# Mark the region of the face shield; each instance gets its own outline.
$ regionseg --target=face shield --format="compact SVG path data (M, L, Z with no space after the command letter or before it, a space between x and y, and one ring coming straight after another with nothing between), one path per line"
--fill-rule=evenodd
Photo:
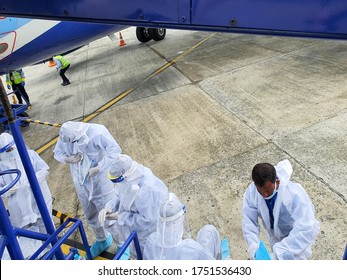
M186 210L184 205L180 202L175 194L171 193L169 195L169 199L161 205L157 231L159 233L160 243L162 248L169 247L173 247L177 245L182 240L185 228L184 222Z
M77 137L74 132L69 129L70 128L64 128L66 127L62 126L60 131L59 133L59 137L62 142L66 144L67 143L72 143L75 139Z
M64 133L60 133L60 139L63 143L67 144L65 143L71 143L72 142L68 136L63 134Z
M12 159L14 158L16 154L15 143L13 138L10 134L6 133L4 133L0 135L0 160L3 161L7 160Z

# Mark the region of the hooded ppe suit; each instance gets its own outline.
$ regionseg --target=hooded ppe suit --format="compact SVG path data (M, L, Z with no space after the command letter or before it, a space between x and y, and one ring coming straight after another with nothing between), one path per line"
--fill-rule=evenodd
M116 193L112 199L104 206L114 212L118 212L119 215L117 220L110 220L106 218L105 225L106 229L111 233L114 239L118 244L122 244L134 229L137 233L142 251L148 236L153 232L155 232L157 223L160 204L168 198L168 190L165 184L159 178L154 175L150 169L132 160L131 157L122 154L119 158L110 168L109 178L114 178L123 176L124 180L120 182L116 183ZM131 253L133 257L137 256L133 247Z
M267 234L273 253L272 255L274 259L283 259L287 260L292 259L308 259L312 256L312 252L311 248L320 230L320 223L314 218L314 207L309 197L300 184L289 181L293 170L289 160L285 160L278 163L275 167L277 176L280 181L277 196L273 210L273 214L274 220L273 229L271 229L270 222L269 210L263 197L257 190L254 181L249 185L244 195L242 213L243 213L242 226L243 234L248 246L248 255L253 260L255 251L258 249L260 241L259 239L260 227L257 219L260 217Z
M0 170L19 169L21 172L21 177L15 186L9 191L4 194L7 196L7 203L10 221L14 227L22 228L26 229L31 228L38 228L38 231L42 233L47 233L37 205L28 180L12 135L3 132L0 136ZM49 167L39 156L34 150L28 150L28 154L37 178L43 196L49 212L52 213L52 199L50 191L46 181ZM0 176L0 186L2 189L15 180L16 174ZM19 187L13 194L8 194L13 189ZM13 148L12 152L6 152L9 148Z
M147 240L144 250L143 256L145 260L165 260L213 260L221 258L221 243L220 236L216 228L212 225L205 225L198 233L196 241L190 238L183 239L184 230L185 208L174 194L170 192L169 199L162 204L160 208L160 215L156 232L152 233Z
M120 147L110 133L103 125L69 121L63 124L60 130L59 138L54 150L54 155L55 159L62 163L70 163L70 169L73 181L87 222L94 231L97 242L108 240L109 236L112 243L112 237L105 230L98 220L98 214L105 206L106 202L112 199L116 193L113 184L107 177L108 168L113 161L117 158L121 151ZM97 170L92 174L89 170ZM76 159L71 162L71 158ZM107 244L108 248L111 244Z

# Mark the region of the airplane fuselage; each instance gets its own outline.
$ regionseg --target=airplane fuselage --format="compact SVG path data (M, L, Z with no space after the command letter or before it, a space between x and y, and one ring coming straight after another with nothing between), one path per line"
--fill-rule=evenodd
M87 44L95 40L103 37L109 34L114 33L126 28L127 26L109 24L97 24L73 22L69 22L45 20L34 19L16 18L0 18L0 75L7 73L12 70L21 68L25 66L37 63L48 59L54 55L65 53L72 50Z

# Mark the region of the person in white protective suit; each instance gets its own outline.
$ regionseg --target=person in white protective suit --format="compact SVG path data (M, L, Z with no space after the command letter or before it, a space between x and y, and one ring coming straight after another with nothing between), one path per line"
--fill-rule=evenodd
M145 260L212 260L221 259L221 242L220 235L216 228L212 225L205 225L198 233L196 240L189 238L183 239L184 234L190 237L190 232L187 232L189 227L185 225L185 216L186 212L185 207L179 200L175 194L171 193L170 192L168 200L163 203L160 208L160 213L157 230L149 236L145 245L143 256Z
M0 136L0 170L19 169L21 173L21 176L18 182L7 192L5 194L8 200L8 208L10 220L14 227L23 228L34 225L38 227L40 233L47 233L28 180L12 135L3 132ZM51 193L47 184L46 180L49 168L45 161L41 159L35 151L29 149L28 154L30 159L45 201L49 212L52 213L52 200ZM16 174L12 174L10 175L5 175L0 177L0 187L3 188L15 180Z
M106 202L112 199L115 194L115 189L112 183L107 177L108 168L115 160L121 152L121 148L105 126L97 124L90 124L79 122L68 121L61 126L59 134L59 138L54 150L54 155L55 159L62 163L70 164L70 169L74 185L87 222L93 230L95 235L96 241L91 247L91 253L93 258L99 255L106 250L112 245L112 237L98 220L98 214L105 206Z
M249 185L244 195L242 212L243 216L242 223L242 228L244 237L248 245L248 254L250 259L254 259L260 242L259 237L260 229L258 218L260 217L267 234L272 251L270 255L271 259L298 260L311 258L312 254L311 248L315 241L320 231L320 225L319 221L315 219L315 212L314 207L308 195L300 184L289 181L293 171L291 163L287 160L283 160L275 166L268 163L260 163L255 165L252 171L252 178L253 182Z
M33 194L23 165L12 135L5 132L0 135L0 170L5 171L11 169L16 169L20 170L21 174L19 181L8 191L4 195L5 199L7 199L7 206L11 223L13 227L21 228L43 233L47 233L46 229ZM39 155L35 151L28 149L28 154L38 181L43 197L49 212L52 213L52 197L46 179L49 168L45 161L41 159ZM27 242L32 243L30 247L34 250L23 248L22 249L25 258L28 257L43 243L34 239L30 239L19 237L20 244L24 244L24 238ZM14 181L17 174L6 175L0 176L0 188L4 188Z
M111 166L109 170L109 179L116 184L116 193L112 199L108 202L103 210L99 214L99 221L104 224L106 228L112 235L119 248L123 243L134 229L138 235L140 246L142 251L147 239L150 234L156 230L157 223L160 204L168 198L168 190L165 184L159 178L154 175L150 169L140 164L127 155L121 154L118 159ZM136 259L136 253L133 246L131 246L131 256Z

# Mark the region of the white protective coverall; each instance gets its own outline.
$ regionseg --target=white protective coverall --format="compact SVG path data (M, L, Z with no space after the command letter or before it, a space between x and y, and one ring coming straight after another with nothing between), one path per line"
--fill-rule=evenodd
M149 235L156 230L160 204L166 200L168 196L168 190L165 184L159 178L154 175L150 169L140 164L127 155L121 154L118 160L110 167L110 175L118 177L122 175L124 178L123 182L116 183L116 195L106 204L105 208L110 210L119 214L117 220L108 220L106 215L105 225L106 229L111 233L114 239L118 244L122 244L134 229L138 236L140 245L142 252L146 241ZM131 253L132 257L136 258L136 253L131 245Z
M182 239L185 231L187 227L184 226L185 212L185 208L178 199L176 195L171 192L168 200L161 205L160 210L160 215L156 232L152 233L147 240L144 250L143 256L145 260L210 260L221 259L221 241L219 233L213 225L205 225L198 233L196 241L190 238Z
M278 163L275 167L277 176L280 180L277 197L273 210L274 222L273 230L270 226L269 210L263 197L257 190L254 181L249 185L244 195L242 213L243 213L242 226L243 234L248 246L248 254L252 260L260 242L259 237L260 229L258 218L260 217L267 234L273 253L273 258L278 259L293 260L308 259L312 256L312 252L311 248L320 230L320 223L314 218L314 207L309 197L300 184L289 181L293 170L291 164L287 159Z
M0 149L11 143L13 143L10 147L15 149L11 152L2 152L0 155L0 170L5 171L11 169L18 169L21 173L21 177L17 183L10 191L6 193L9 216L12 226L25 229L34 228L38 228L38 231L42 233L47 233L36 202L35 198L33 194L16 146L12 135L3 132L0 136ZM42 160L36 152L32 150L28 150L28 154L38 181L43 196L49 212L52 213L52 200L51 193L47 184L46 179L49 167L44 160ZM0 176L0 186L1 188L5 187L13 181L17 175L15 173L10 175ZM18 188L13 194L8 194L13 189Z
M105 206L106 202L112 199L115 194L115 189L112 183L107 177L108 169L111 163L117 158L121 151L121 148L109 132L103 125L69 121L63 124L60 130L59 138L54 150L54 155L55 159L62 163L70 163L70 169L73 181L87 222L94 231L97 242L106 240L110 235L105 230L103 226L98 220L98 214ZM74 157L78 158L75 163L68 160ZM91 169L95 171L91 174Z

